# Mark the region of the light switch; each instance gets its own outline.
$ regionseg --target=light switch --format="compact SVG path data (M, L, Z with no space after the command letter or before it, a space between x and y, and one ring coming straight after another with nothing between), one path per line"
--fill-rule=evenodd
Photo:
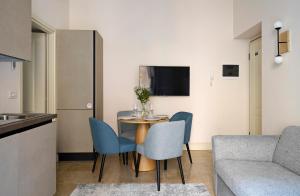
M10 91L9 94L8 99L17 99L17 92L15 91Z

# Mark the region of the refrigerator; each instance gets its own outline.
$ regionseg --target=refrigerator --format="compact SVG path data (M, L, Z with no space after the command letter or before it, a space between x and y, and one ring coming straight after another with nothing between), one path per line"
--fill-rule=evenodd
M93 30L56 30L56 84L57 94L56 98L58 119L57 139L58 143L58 152L60 160L66 160L91 158L93 149L93 145L89 123L89 117L93 117L102 120L103 118L103 39L97 31Z

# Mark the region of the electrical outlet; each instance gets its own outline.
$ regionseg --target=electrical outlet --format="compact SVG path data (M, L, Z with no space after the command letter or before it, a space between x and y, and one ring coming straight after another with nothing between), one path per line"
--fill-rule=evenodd
M15 91L10 91L9 94L8 99L17 99L17 92Z

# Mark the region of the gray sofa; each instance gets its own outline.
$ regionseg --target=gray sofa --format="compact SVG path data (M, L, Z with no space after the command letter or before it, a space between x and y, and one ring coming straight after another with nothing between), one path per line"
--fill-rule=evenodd
M215 190L216 196L300 196L300 127L292 126L285 129L281 136L214 136L212 140L213 150L214 175L215 179Z

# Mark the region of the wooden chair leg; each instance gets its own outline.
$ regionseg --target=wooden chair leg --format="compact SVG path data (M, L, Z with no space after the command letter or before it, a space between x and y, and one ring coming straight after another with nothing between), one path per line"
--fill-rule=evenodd
M157 173L156 174L157 186L157 190L160 191L160 161L158 160L156 160L156 169Z
M164 170L167 170L167 161L169 160L164 160Z
M185 184L185 181L183 171L181 160L181 157L178 157L177 159L179 167L181 177L182 181L182 184Z
M106 154L102 155L102 158L100 170L98 181L99 182L101 182L102 177L103 173L104 164L105 162Z
M135 169L136 177L138 177L139 172L139 168L141 156L142 155L138 153L138 156Z
M186 146L188 153L190 162L192 165L192 160L191 153L189 148L189 144L187 142Z
M98 154L95 150L93 147L94 159L92 170L92 173L94 173L96 164L98 158Z

